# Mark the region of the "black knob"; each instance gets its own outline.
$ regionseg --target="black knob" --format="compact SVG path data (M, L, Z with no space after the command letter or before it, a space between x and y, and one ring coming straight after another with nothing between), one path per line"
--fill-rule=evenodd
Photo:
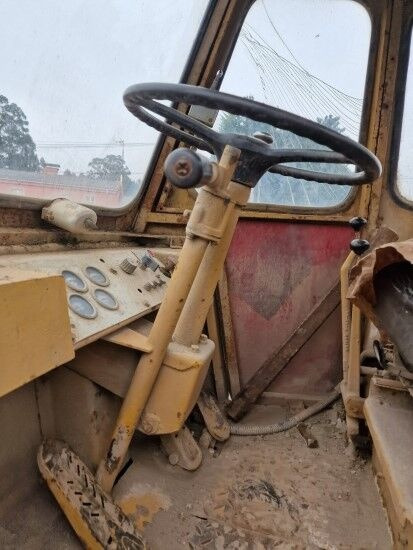
M172 184L180 188L187 189L196 187L208 182L211 178L213 173L211 162L190 149L180 148L170 153L166 159L164 167L165 174Z
M369 249L370 245L370 244L367 240L363 239L353 239L350 244L350 248L355 254L360 255L361 255Z
M366 225L367 224L367 220L365 218L361 217L352 217L354 218L350 219L349 223L354 230L355 231L360 231L362 227Z
M146 269L148 267L154 272L158 269L159 265L159 264L150 254L146 253L143 256L140 261L142 269Z

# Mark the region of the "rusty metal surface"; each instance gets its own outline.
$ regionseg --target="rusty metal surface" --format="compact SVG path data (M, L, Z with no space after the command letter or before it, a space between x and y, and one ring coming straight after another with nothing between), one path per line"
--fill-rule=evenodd
M338 279L339 267L347 252L352 233L350 228L342 226L240 220L227 260L227 272L231 312L241 383L243 387L264 361L291 336L314 307ZM275 391L286 388L291 392L318 394L322 391L328 391L340 378L340 323L338 312L336 318L334 313L296 356L280 377Z
M237 354L234 337L234 330L232 322L232 317L231 308L228 290L228 282L225 270L224 268L218 287L218 294L220 310L221 324L224 352L225 365L228 375L229 386L231 395L237 395L241 388L240 383L239 370L237 362Z
M299 394L308 389L308 394L318 396L329 392L342 377L341 362L341 336L340 331L341 323L339 307L337 308L298 352L270 386L269 391L284 394Z
M303 346L315 333L339 305L340 301L340 290L338 281L309 313L297 329L281 347L277 347L269 356L252 377L245 385L241 392L234 398L227 409L227 414L234 420L238 420L244 416L265 390L287 366L291 360Z

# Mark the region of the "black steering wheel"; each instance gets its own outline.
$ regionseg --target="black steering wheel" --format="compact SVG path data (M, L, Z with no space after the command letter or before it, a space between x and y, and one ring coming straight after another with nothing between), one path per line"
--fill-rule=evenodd
M127 109L137 118L161 132L187 144L214 154L219 158L225 146L230 145L240 149L241 153L235 178L252 188L266 171L317 182L344 185L359 185L373 182L381 173L381 163L367 148L345 136L317 123L286 111L252 100L206 88L182 84L152 83L131 85L124 93L124 102ZM198 105L215 110L221 110L292 132L299 136L310 139L331 150L313 149L279 149L255 137L231 133L220 133L189 116L155 100L168 100L176 104ZM305 170L285 165L285 163L307 162L352 164L356 166L358 171L343 175ZM165 121L155 116L151 112L164 117Z

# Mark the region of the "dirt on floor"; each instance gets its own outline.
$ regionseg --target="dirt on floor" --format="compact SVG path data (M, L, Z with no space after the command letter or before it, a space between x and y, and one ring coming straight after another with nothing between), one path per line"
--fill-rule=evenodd
M204 450L203 465L195 472L188 472L169 464L156 438L137 438L130 452L134 462L114 488L115 499L143 532L151 550L290 549L392 549L392 544L385 513L382 507L369 459L355 455L346 440L341 404L307 421L307 434L314 440L311 448L297 427L285 433L255 437L233 437L225 444L217 443ZM39 483L38 490L28 498L9 507L9 513L0 518L0 545L2 549L67 550L81 547L44 485ZM287 410L272 406L256 406L248 421L266 423L285 417Z

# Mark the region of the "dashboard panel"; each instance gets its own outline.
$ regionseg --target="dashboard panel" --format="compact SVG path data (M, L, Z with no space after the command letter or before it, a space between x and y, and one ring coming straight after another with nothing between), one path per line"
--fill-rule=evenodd
M61 275L65 281L69 315L75 349L81 347L143 316L159 307L163 298L169 278L163 274L159 268L161 264L146 248L138 247L127 248L67 251L9 255L0 257L0 267L6 267ZM160 251L175 255L177 251L163 248Z

